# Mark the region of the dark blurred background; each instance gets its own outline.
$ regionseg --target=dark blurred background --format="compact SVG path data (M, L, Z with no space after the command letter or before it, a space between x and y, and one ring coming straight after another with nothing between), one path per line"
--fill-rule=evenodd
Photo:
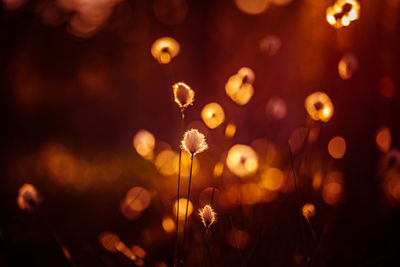
M400 261L400 152L399 96L400 46L400 0L361 0L359 18L346 27L335 28L326 21L326 10L336 2L329 0L257 1L225 0L215 1L173 0L140 1L126 0L3 0L0 4L0 46L2 141L0 189L0 266L71 266L63 252L66 248L75 266L128 266L134 264L144 266L172 266L174 251L174 231L162 224L167 217L174 222L173 205L176 198L176 175L174 170L163 172L157 161L157 154L164 150L178 151L179 135L179 110L173 100L171 84L185 81L196 93L194 105L185 110L185 128L194 127L205 133L210 149L196 157L200 169L193 179L192 203L194 207L190 221L185 260L188 266L209 266L207 248L215 266L371 266L398 265ZM241 178L226 167L218 179L213 177L213 168L233 144L249 144L259 155L258 171L249 178ZM250 67L255 73L253 98L245 105L237 105L225 94L225 83L242 67ZM334 114L328 122L312 122L304 107L305 98L316 90L328 94L334 106ZM180 53L168 64L161 64L149 53L153 42L163 36L172 37L180 44ZM218 189L214 206L219 219L206 236L196 211L207 202L203 198L215 183ZM103 245L101 232L114 232L128 248L137 245L147 252L142 261L131 261L126 254ZM17 204L18 189L25 183L34 184L41 197L40 205L33 213L20 210ZM201 109L209 102L218 102L225 110L225 120L217 129L208 129L201 120ZM141 128L151 132L156 140L154 155L150 160L140 156L133 145L134 136ZM128 190L137 186L150 198L150 203L138 203L142 210L129 215L122 207ZM272 166L282 171L285 181L278 191L259 187L264 169ZM297 199L301 206L307 202L315 204L316 214L310 221L318 238L314 240L306 220L298 215ZM299 193L295 194L287 140L301 135L294 157ZM268 101L277 96L284 101L285 116L272 120L266 108ZM328 142L335 136L344 137L346 144L344 156L334 159L328 151ZM344 71L351 77L338 74L338 63L348 54L357 62ZM237 126L236 136L225 145L224 128L230 122ZM330 178L340 185L332 192L324 187ZM386 134L381 145L376 137L383 126ZM303 136L305 128L316 134L313 138ZM248 5L254 14L245 12ZM232 195L240 195L239 199L232 199Z

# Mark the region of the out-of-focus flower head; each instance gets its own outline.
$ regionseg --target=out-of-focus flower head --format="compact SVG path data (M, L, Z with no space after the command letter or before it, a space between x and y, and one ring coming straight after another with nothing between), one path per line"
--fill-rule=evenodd
M185 83L183 82L179 82L174 84L173 84L172 88L173 88L174 99L175 101L182 110L193 104L195 92Z
M199 209L199 215L201 218L202 222L207 229L213 224L217 221L216 213L214 211L210 205L206 205L201 209Z
M307 203L302 207L302 212L303 216L307 218L307 219L311 217L315 216L316 212L315 207L313 204Z
M208 148L208 146L205 139L205 136L196 129L192 129L185 132L182 142L181 141L182 148L192 155L195 155L204 151Z
M247 67L243 67L234 75L230 77L225 85L225 89L227 96L231 98L233 101L239 105L244 105L248 103L252 97L254 93L254 88L252 84L254 82L255 76L254 71Z
M25 210L28 212L33 212L36 208L38 205L40 201L40 197L36 189L33 185L29 184L24 184L19 190L17 199L17 203L20 208L20 209Z
M173 58L179 54L180 48L179 43L174 39L170 37L164 37L157 39L153 44L151 48L151 53L153 56L159 63L164 64L168 64L171 60Z
M334 109L331 100L327 94L318 91L311 94L305 99L305 107L307 111L307 112L313 120L320 120L324 122L326 122L330 120L330 119L333 115Z
M339 28L349 26L351 22L357 20L359 17L360 3L356 0L337 0L333 5L328 7L326 11L326 19L329 24L338 29Z
M202 109L201 116L205 124L211 129L213 129L217 127L222 124L225 118L225 114L223 109L218 103L214 102L208 104Z

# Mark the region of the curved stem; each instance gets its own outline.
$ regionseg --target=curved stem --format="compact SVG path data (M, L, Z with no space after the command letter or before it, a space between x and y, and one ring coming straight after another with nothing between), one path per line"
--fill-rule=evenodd
M188 188L188 192L187 201L186 210L184 226L183 240L182 255L182 262L183 264L183 260L185 252L185 245L186 233L186 229L188 214L188 209L190 196L191 182L192 175L193 159L193 154L191 154L191 159L190 172Z

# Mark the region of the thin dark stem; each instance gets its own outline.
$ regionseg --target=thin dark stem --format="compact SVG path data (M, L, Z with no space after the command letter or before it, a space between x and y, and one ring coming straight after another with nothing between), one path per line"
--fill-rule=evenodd
M314 238L315 242L317 242L317 239L316 234L310 222L308 217L305 217L310 228L313 238Z
M288 143L288 148L289 148L291 164L294 182L295 190L296 194L297 210L298 218L300 226L302 230L302 237L304 245L305 247L305 233L304 226L303 222L301 218L301 210L299 196L297 185L294 162L292 149L291 148L289 140Z
M208 236L209 231L207 230L209 229L206 229L204 238L207 251L208 254L211 267L213 267L214 266L212 257L211 253L210 244Z
M57 233L50 223L45 214L42 214L37 211L38 212L36 212L39 219L41 221L45 224L46 227L45 228L49 230L49 231L56 241L63 254L65 259L66 259L70 266L74 267L76 266L74 262L72 260L71 255L67 248L64 244L61 238Z
M210 205L212 205L214 199L215 193L215 188L216 188L214 183L212 190L211 196Z
M174 265L177 266L179 246L179 234L178 236L179 229L178 231L179 225L179 206L180 190L180 186L181 166L182 150L179 144L179 157L178 172L177 191L177 204L176 223L176 231L175 242L176 242L175 246L175 250ZM180 127L179 138L182 138L184 127L184 112L182 108L181 113L181 123Z
M292 150L289 142L288 141L289 153L290 151L290 156L292 171L294 182L295 189L296 195L296 199L299 210L300 210L299 196L298 193L296 178L295 171L293 156Z
M184 226L183 240L182 255L182 262L183 264L183 260L185 252L185 245L186 233L186 229L188 214L188 209L190 196L191 182L192 175L193 159L193 154L191 154L191 159L190 172L188 188L188 192L187 201L186 210Z

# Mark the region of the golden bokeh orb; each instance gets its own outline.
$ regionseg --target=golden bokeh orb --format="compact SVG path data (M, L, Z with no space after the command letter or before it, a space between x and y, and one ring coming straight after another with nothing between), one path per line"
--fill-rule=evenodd
M239 10L241 10L243 13L251 15L256 15L261 13L266 10L269 4L269 0L235 0L235 3Z
M162 226L164 230L166 233L170 233L174 231L175 229L175 225L174 221L171 217L167 216L162 219ZM175 212L176 214L176 211Z
M231 123L227 124L227 125L225 129L225 135L227 138L231 138L235 135L237 128L235 124L234 123Z
M205 124L211 129L213 129L217 127L223 123L225 119L225 114L223 108L217 103L215 101L204 106L201 112L201 116Z
M391 133L388 127L384 126L381 126L376 132L375 136L376 144L379 150L383 152L387 152L390 148L391 144L391 138L392 140Z
M343 157L346 152L346 143L344 138L340 136L336 136L331 139L328 144L328 151L331 156L336 159L339 159Z
M346 80L351 78L358 67L358 61L356 57L352 54L349 53L349 54L344 55L341 59L338 64L338 71L339 75L342 79Z
M285 181L285 177L283 173L280 169L271 167L268 167L262 172L260 186L267 189L271 191L276 191L282 188L283 185Z
M238 144L230 148L227 155L226 162L227 166L231 172L240 177L246 177L254 175L258 168L258 158L257 154L250 146Z
M144 158L150 161L153 157L153 152L155 144L155 139L154 135L150 132L146 130L143 129L138 131L134 137L133 141L133 145L137 153Z
M177 206L179 202L179 220L185 220L186 210L187 202L187 198L180 198L179 201L175 201L173 208L173 213L175 216L176 218L177 214ZM193 205L189 199L188 208L188 218L192 213L193 209Z
M351 22L357 20L359 17L360 3L356 0L337 0L333 5L328 7L326 11L326 19L329 24L338 29L339 28L349 26Z
M168 64L171 60L173 58L177 56L180 50L180 46L178 42L174 39L170 37L163 37L158 39L153 43L153 44L151 48L151 53L152 55L159 63L164 64Z
M331 100L328 95L322 92L317 91L309 95L305 100L305 107L307 112L312 119L317 121L319 120L324 122L328 122L331 118L333 116L334 110Z

